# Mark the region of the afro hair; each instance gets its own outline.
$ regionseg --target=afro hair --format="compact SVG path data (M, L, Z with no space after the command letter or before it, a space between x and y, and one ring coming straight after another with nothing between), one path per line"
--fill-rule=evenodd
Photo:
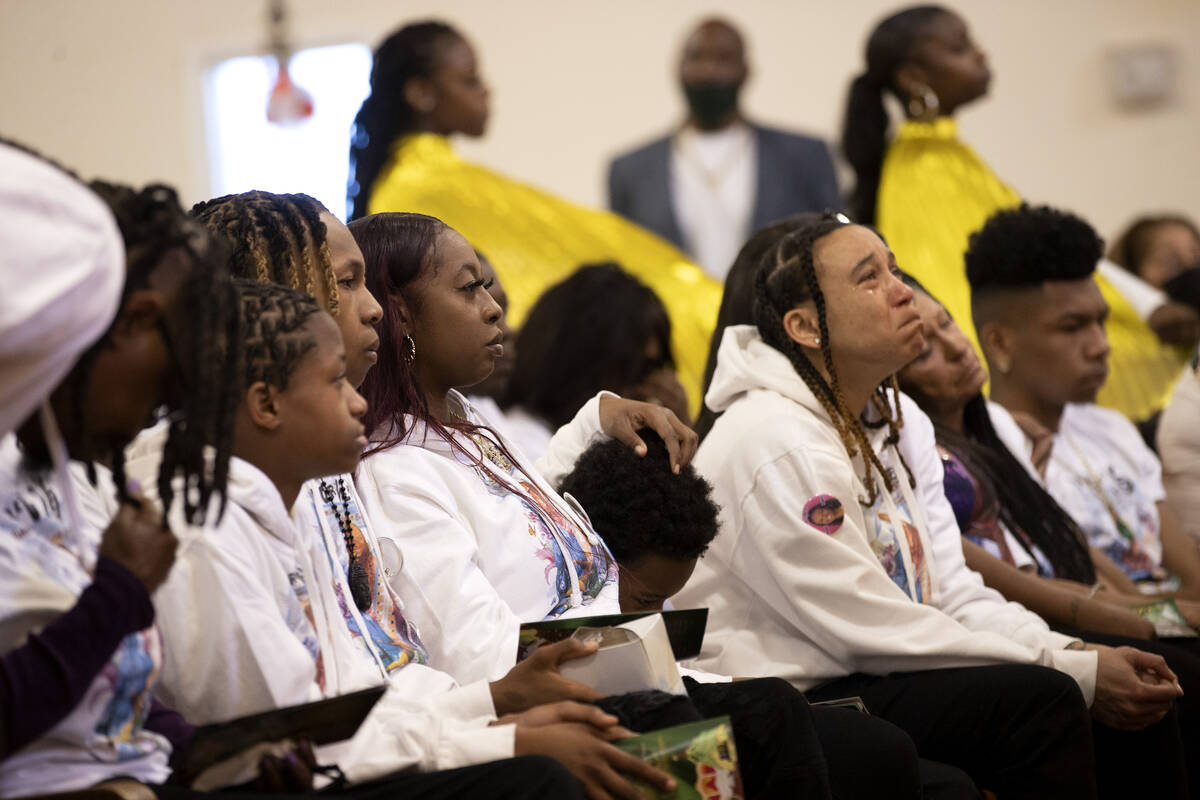
M1072 214L1049 207L1023 204L1017 208L999 211L990 218L982 228L970 236L965 257L967 278L973 293L995 289L1022 289L1036 287L1047 281L1068 281L1086 278L1094 272L1103 252L1103 241L1086 221Z
M632 563L649 554L682 560L699 558L718 532L718 508L710 498L711 486L688 464L677 475L672 472L666 445L652 430L644 429L638 433L647 446L646 456L640 457L621 441L609 440L592 446L580 456L573 470L561 481L560 491L571 494L586 510L598 534L603 538L618 562Z

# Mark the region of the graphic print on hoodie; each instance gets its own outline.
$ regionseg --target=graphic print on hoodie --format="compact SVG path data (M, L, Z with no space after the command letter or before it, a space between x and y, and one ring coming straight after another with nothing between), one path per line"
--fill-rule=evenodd
M590 604L616 576L615 562L598 536L589 536L560 511L541 489L520 474L515 464L506 463L508 480L500 480L490 469L471 465L490 495L501 501L509 497L517 500L526 518L529 534L539 542L538 556L545 562L545 578L554 603L545 615L547 619L559 616L572 607L571 597L574 592L580 592L582 604ZM461 463L470 464L457 450L454 455ZM501 465L495 464L492 468L501 472Z

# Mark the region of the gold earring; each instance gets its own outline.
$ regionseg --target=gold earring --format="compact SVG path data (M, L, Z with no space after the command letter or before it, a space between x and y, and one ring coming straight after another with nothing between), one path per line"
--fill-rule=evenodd
M908 110L910 115L918 121L927 122L934 120L938 115L940 104L937 96L929 86L919 83L914 85L912 94L908 102Z
M997 370L1002 374L1007 374L1009 371L1011 366L1007 359L997 359Z
M415 341L410 335L406 334L403 341L407 348L407 351L404 356L406 362L411 363L415 361L416 355L416 348Z

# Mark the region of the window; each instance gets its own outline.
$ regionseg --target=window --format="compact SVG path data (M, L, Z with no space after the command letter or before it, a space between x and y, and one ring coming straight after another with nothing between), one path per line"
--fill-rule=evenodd
M368 92L372 52L363 44L345 44L300 50L293 55L289 71L294 82L312 95L315 113L299 125L284 127L267 122L265 106L276 76L275 60L267 56L239 57L220 62L210 71L207 89L208 142L213 197L256 189L279 193L303 192L318 198L335 216L345 219L350 130L354 117Z

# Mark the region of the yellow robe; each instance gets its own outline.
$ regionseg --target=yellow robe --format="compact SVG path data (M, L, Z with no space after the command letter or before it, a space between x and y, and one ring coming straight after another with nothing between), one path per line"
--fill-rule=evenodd
M980 228L995 211L1019 205L1021 197L997 177L972 149L957 138L957 125L953 119L945 116L930 123L907 121L901 126L885 157L878 200L877 223L897 258L898 265L925 285L947 308L979 349L970 309L970 292L963 259L969 235ZM1111 347L1110 376L1096 401L1135 419L1143 419L1164 407L1172 386L1187 359L1188 351L1164 345L1109 282L1097 273L1096 280L1111 308L1106 330Z
M585 208L461 159L453 150L447 138L436 134L414 134L397 140L391 158L372 188L368 212L403 211L424 213L439 218L460 233L491 261L510 299L509 322L516 328L544 290L567 277L582 263L613 260L651 287L664 302L672 322L673 349L681 382L688 391L693 414L699 409L703 372L723 288L672 245L640 227L610 212Z

